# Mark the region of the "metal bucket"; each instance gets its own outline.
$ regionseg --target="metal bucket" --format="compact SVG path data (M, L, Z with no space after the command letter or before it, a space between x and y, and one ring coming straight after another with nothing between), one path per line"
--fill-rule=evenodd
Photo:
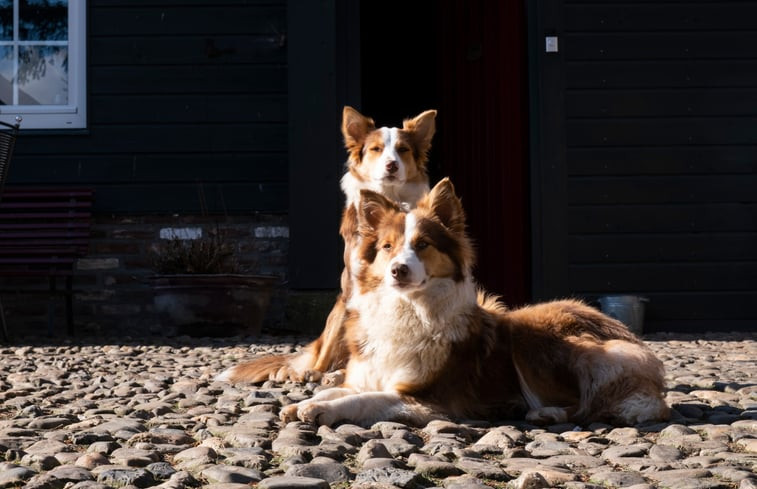
M632 332L638 336L642 336L643 330L645 303L649 300L642 297L627 295L621 295L617 296L603 296L598 299L602 312L624 323L629 329Z

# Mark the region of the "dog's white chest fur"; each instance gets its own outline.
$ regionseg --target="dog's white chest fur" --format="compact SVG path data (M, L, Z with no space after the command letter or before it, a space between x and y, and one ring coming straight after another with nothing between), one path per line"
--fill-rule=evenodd
M358 326L362 340L363 354L350 360L345 383L360 391L380 391L393 390L399 385L419 385L431 380L446 363L453 343L467 337L467 329L459 314L448 314L446 309L462 298L455 298L451 301L443 301L448 307L429 308L427 304L420 304L407 298L389 287L381 287L377 290L364 294L356 294L351 298L348 306L360 311ZM460 288L460 284L440 284L441 293ZM452 295L468 295L462 289Z
M430 190L427 182L403 182L399 185L395 184L387 185L378 180L361 182L350 173L348 172L341 178L341 187L346 197L346 206L356 205L360 202L360 190L371 190L377 192L398 203L407 210L415 208L418 201L422 197Z

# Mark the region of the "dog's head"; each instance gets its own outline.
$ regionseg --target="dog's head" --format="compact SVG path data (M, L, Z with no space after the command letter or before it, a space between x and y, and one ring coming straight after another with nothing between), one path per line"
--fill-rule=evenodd
M358 274L358 281L363 292L383 285L387 285L402 293L410 294L421 291L440 281L462 282L469 277L474 260L472 245L465 231L465 217L461 202L455 193L452 183L446 177L434 187L429 194L420 201L417 208L409 212L404 211L400 206L380 194L365 189L361 193L358 221L361 244L360 252L361 264Z
M364 116L351 107L345 107L343 111L342 131L349 156L348 169L360 181L369 183L374 190L386 187L401 186L408 182L426 181L426 170L427 156L435 129L436 110L425 111L414 118L405 120L402 128L376 128L373 119Z

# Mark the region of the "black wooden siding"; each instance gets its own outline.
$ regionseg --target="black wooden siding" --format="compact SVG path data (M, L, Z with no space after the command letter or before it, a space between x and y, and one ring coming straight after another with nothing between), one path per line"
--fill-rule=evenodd
M93 185L96 189L96 209L101 212L196 212L200 207L199 190L202 186L210 210L235 212L254 211L284 212L288 209L286 1L282 0L253 1L247 0L199 1L91 0L88 9L88 79L89 107L88 130L79 132L24 133L18 144L10 175L12 183L71 183Z
M757 191L757 2L600 2L567 0L562 4L565 34L560 42L564 57L568 287L571 293L591 297L613 293L630 293L648 297L648 330L754 329L757 321Z

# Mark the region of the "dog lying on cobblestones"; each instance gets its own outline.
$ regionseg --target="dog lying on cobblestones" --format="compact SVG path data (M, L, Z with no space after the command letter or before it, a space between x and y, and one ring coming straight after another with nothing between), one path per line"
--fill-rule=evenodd
M628 425L667 418L669 410L662 397L664 387L662 362L621 323L577 301L564 300L511 310L478 292L470 272L475 256L465 230L465 215L451 183L445 178L410 212L378 193L362 190L357 212L359 239L355 287L346 304L345 341L350 353L343 386L324 389L310 399L282 408L281 418L330 425L342 420L367 426L382 419L422 425L438 417L508 419L525 416L527 420L540 423L576 422L580 424L594 421Z

